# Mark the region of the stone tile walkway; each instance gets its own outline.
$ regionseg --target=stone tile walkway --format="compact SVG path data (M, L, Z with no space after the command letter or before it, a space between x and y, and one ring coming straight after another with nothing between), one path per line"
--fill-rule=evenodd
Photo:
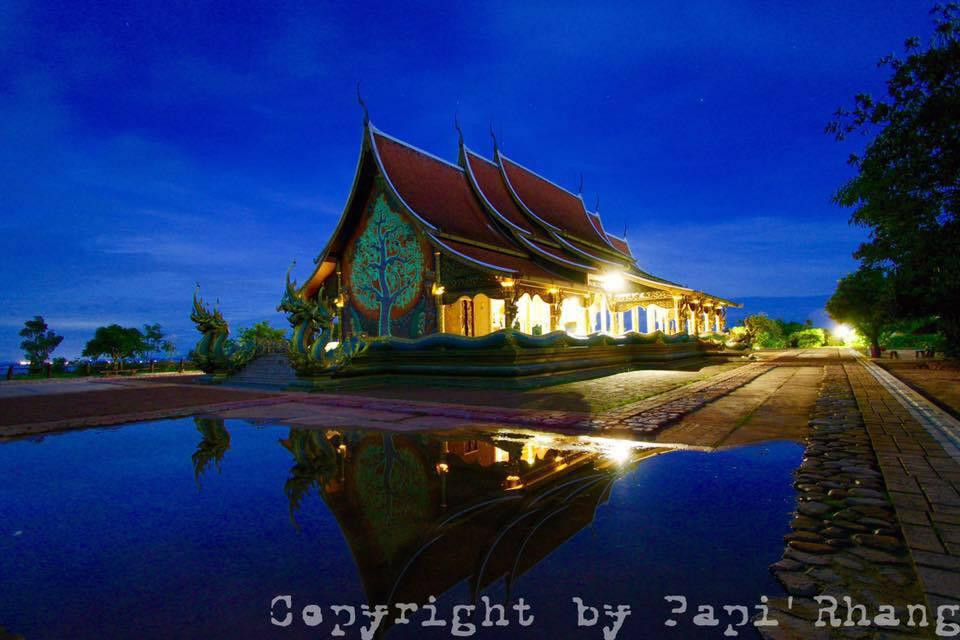
M845 628L841 625L816 626L823 600L830 597L839 603L838 618L847 618L845 597L873 611L880 604L896 606L897 615L902 617L908 606L923 604L924 597L895 513L895 507L885 491L881 471L858 405L841 362L824 367L822 383L809 421L811 427L804 458L796 474L798 505L783 558L770 567L790 597L771 600L770 606L778 611L779 626L760 629L763 636L771 639L804 638L929 637L928 630L899 626L895 629L878 629L872 623Z
M779 367L773 368L725 396L714 401L697 411L681 418L676 424L669 426L657 434L655 440L659 442L711 448L731 446L782 439L800 440L807 434L809 416L815 401L823 372L822 367Z
M866 362L846 362L844 366L875 450L889 495L895 507L908 545L928 599L932 605L960 602L960 464L945 449L942 443L952 446L940 433L931 434L904 404L899 396L903 389L889 388L871 372Z
M739 368L745 362L737 361L728 363L712 364L696 370L637 370L590 379L525 390L503 389L487 389L475 387L434 386L396 383L365 386L343 393L358 396L434 402L440 394L446 402L462 405L488 406L515 409L559 410L586 413L610 412L678 388L682 390L700 381L707 380Z

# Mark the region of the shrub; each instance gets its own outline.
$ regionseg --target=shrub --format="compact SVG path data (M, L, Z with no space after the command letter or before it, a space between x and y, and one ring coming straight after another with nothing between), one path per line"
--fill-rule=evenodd
M824 330L825 336L825 345L832 347L841 347L846 346L845 341L828 330Z
M804 348L813 348L825 345L827 341L824 330L819 328L808 328L789 334L788 341L791 347Z
M747 317L744 321L748 343L754 348L784 348L787 344L780 324L776 321L771 319L763 313L759 313Z
M746 341L746 331L744 327L740 326L736 326L728 329L725 337L726 339L724 345L730 349L741 350L750 347Z

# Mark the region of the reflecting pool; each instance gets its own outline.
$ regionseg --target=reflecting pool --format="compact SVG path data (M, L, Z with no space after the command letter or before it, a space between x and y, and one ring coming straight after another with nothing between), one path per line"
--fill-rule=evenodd
M454 606L481 604L474 618L459 609L461 622L475 622L475 638L603 638L604 604L631 606L617 638L723 637L722 604L754 604L783 593L766 568L780 557L795 499L791 474L802 458L802 446L789 442L774 442L713 452L654 449L629 442L529 432L386 433L357 430L319 430L196 418L90 430L0 444L0 628L29 638L323 638L349 619L349 610L331 611L331 605L355 606L357 623L343 629L346 638L361 638L362 604L390 606L376 637L452 638ZM687 613L672 628L664 625L673 606L664 597L685 594L691 608L706 603L718 608L719 628L694 628ZM445 626L424 627L425 610L409 615L410 624L394 624L397 603L426 603L431 595ZM600 609L599 625L579 628L573 596ZM482 627L486 605L506 604L507 626ZM740 636L753 637L752 629L740 628ZM522 600L526 611L511 609Z

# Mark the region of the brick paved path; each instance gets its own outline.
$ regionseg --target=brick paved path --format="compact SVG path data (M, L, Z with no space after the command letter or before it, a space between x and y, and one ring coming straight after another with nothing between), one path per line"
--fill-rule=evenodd
M863 361L847 361L844 366L877 456L884 479L927 597L932 605L960 602L960 480L960 465L895 395L874 376Z

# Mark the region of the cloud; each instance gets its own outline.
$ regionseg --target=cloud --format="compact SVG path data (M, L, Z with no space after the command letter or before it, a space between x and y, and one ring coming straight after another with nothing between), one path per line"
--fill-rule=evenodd
M252 246L215 246L208 242L191 241L173 236L141 236L99 236L94 241L99 251L107 255L136 256L148 257L158 263L197 267L224 266L237 266L250 261Z
M807 296L832 292L837 280L855 267L852 257L845 260L865 237L864 231L838 220L833 222L807 221L784 217L758 216L729 219L712 223L688 223L672 220L629 227L629 242L639 265L652 273L717 295L736 296Z

